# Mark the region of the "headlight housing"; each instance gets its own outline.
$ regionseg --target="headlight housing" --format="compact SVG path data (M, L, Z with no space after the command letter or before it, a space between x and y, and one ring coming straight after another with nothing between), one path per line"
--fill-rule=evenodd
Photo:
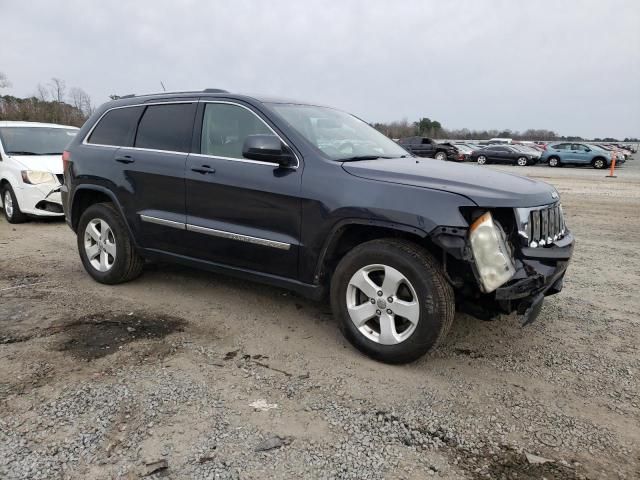
M486 293L492 292L512 278L515 273L515 268L511 254L507 246L504 231L493 219L491 213L487 212L473 222L469 231L469 238L474 259L482 289Z
M23 182L25 183L34 185L39 184L57 184L58 182L56 178L52 173L45 171L36 171L26 170L21 172Z

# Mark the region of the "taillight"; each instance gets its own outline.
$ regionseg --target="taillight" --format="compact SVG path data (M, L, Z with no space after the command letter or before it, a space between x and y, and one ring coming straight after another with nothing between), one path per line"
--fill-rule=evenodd
M63 172L64 174L67 170L71 159L70 152L65 150L62 155L63 168Z

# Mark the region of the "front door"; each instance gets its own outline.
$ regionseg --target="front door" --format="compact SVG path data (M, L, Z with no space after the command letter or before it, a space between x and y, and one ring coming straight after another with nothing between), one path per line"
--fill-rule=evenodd
M201 102L197 117L197 133L200 153L188 155L186 172L187 246L200 259L239 268L286 277L296 277L301 217L300 188L303 165L299 163L295 168L281 168L275 163L250 160L243 157L242 149L246 136L260 134L276 134L263 117L248 106L229 102Z

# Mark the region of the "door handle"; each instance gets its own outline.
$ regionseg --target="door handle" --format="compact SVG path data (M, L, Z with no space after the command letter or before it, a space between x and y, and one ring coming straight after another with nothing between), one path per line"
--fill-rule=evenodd
M190 169L194 172L196 172L202 174L214 174L216 170L208 165L203 165L200 167Z
M135 162L135 160L129 155L125 155L123 156L119 156L115 158L115 161L120 162L118 163L129 164Z

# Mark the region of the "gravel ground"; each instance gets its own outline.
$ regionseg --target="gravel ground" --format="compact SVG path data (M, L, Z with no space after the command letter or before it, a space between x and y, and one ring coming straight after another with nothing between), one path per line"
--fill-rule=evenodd
M562 294L548 298L537 322L522 329L515 315L487 323L459 313L446 342L438 351L413 364L399 367L380 364L361 356L343 340L326 304L309 302L286 291L174 266L150 266L142 277L128 284L108 288L91 281L80 265L72 232L60 221L36 221L14 227L0 219L0 479L92 478L343 478L347 479L494 478L627 478L640 478L640 359L637 348L640 343L640 216L640 160L633 160L620 169L617 179L604 179L605 172L590 169L533 167L486 167L518 172L550 182L560 190L568 222L579 242Z

